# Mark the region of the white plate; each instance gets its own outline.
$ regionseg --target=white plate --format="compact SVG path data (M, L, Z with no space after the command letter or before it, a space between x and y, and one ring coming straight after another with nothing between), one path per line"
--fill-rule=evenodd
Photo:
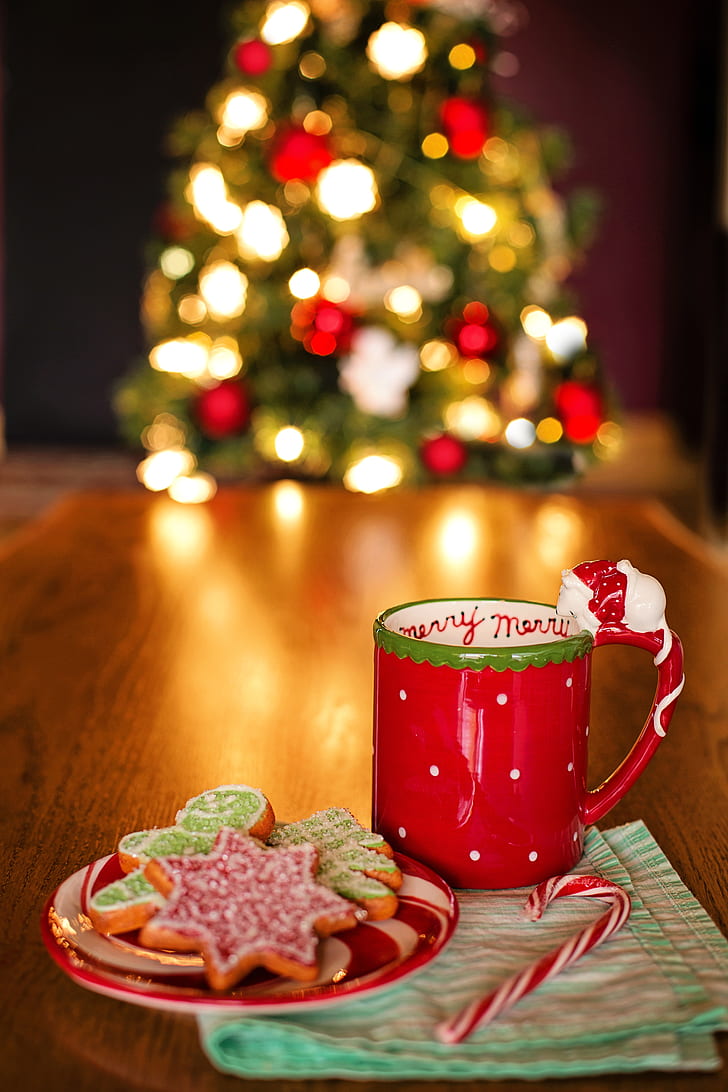
M381 922L368 922L320 942L320 973L315 981L303 983L255 971L232 990L217 993L206 984L200 956L193 953L175 953L141 946L136 932L115 936L102 935L93 928L87 913L88 901L95 891L123 875L116 853L86 866L65 880L46 903L41 920L42 937L52 957L73 980L90 990L139 1005L171 1011L196 1012L242 1008L248 1013L284 1011L300 1007L319 1007L359 997L373 990L380 990L423 968L442 951L455 929L459 908L450 886L427 867L399 854L395 858L404 876L396 916Z

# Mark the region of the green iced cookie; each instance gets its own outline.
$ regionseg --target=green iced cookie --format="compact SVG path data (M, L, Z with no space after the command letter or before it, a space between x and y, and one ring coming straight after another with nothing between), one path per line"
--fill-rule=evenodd
M390 873L393 880L399 879L399 870L395 862L376 850L385 845L383 838L361 826L350 812L342 808L331 808L316 813L306 819L293 823L276 825L268 840L270 845L292 845L307 842L312 843L319 852L318 880L342 896L357 901L391 896L393 890L379 880L366 875L367 872Z
M176 816L176 825L190 831L210 833L214 834L223 826L250 831L263 816L268 806L268 801L260 791L247 786L235 785L224 785L205 792L189 800Z

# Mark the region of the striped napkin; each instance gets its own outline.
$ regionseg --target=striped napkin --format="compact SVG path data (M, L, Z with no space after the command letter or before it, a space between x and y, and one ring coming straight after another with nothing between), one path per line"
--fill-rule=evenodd
M449 945L425 970L388 989L310 1015L247 1017L204 1014L198 1018L202 1046L212 1064L223 1072L248 1078L465 1079L540 1078L654 1070L713 1070L721 1066L713 1035L728 1028L728 943L677 875L643 823L636 822L604 832L592 828L587 835L584 856L574 872L597 873L627 889L633 901L631 918L621 931L460 1045L443 1045L434 1038L434 1026L604 913L604 904L594 899L564 898L551 904L539 922L524 921L522 910L528 890L458 893L460 920Z

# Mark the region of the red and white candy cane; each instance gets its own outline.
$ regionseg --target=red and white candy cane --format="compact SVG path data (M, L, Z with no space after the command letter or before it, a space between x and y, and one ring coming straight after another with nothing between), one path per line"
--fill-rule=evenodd
M577 960L585 953L603 942L621 928L630 915L631 904L628 894L618 885L598 877L566 875L551 878L540 884L531 894L525 906L526 915L533 921L539 919L552 899L567 896L583 896L604 899L612 904L607 912L595 922L524 970L512 976L490 994L469 1004L453 1017L437 1026L435 1035L442 1043L453 1044L462 1042L478 1027L491 1022L494 1018L510 1008L524 996Z

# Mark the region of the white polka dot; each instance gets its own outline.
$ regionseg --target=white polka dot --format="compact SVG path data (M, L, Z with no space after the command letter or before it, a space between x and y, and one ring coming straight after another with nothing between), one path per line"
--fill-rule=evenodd
M521 771L516 768L510 770L510 774L509 775L511 779L515 781L519 779L521 775Z
M477 850L470 851L469 856L472 861L478 861L480 858L480 852Z
M573 679L574 678L570 677L566 680L566 684L567 688L571 688L573 684Z
M572 772L574 768L574 766L573 762L569 762L567 766L567 770L568 772Z
M405 828L401 826L398 829L398 836L403 839L407 836L407 832Z
M535 851L531 851L528 856L529 861L533 862L537 860L538 858L538 853Z
M432 764L429 769L430 774L434 777L436 777L440 774L439 766Z
M499 705L505 705L509 699L505 693L501 693L497 695L496 700Z
M585 729L585 735L588 736L590 731L590 728L588 724Z
M578 833L576 830L573 835L573 839L574 841L578 841Z
M402 688L399 692L399 696L402 701L406 700L407 698L407 692L403 689Z

